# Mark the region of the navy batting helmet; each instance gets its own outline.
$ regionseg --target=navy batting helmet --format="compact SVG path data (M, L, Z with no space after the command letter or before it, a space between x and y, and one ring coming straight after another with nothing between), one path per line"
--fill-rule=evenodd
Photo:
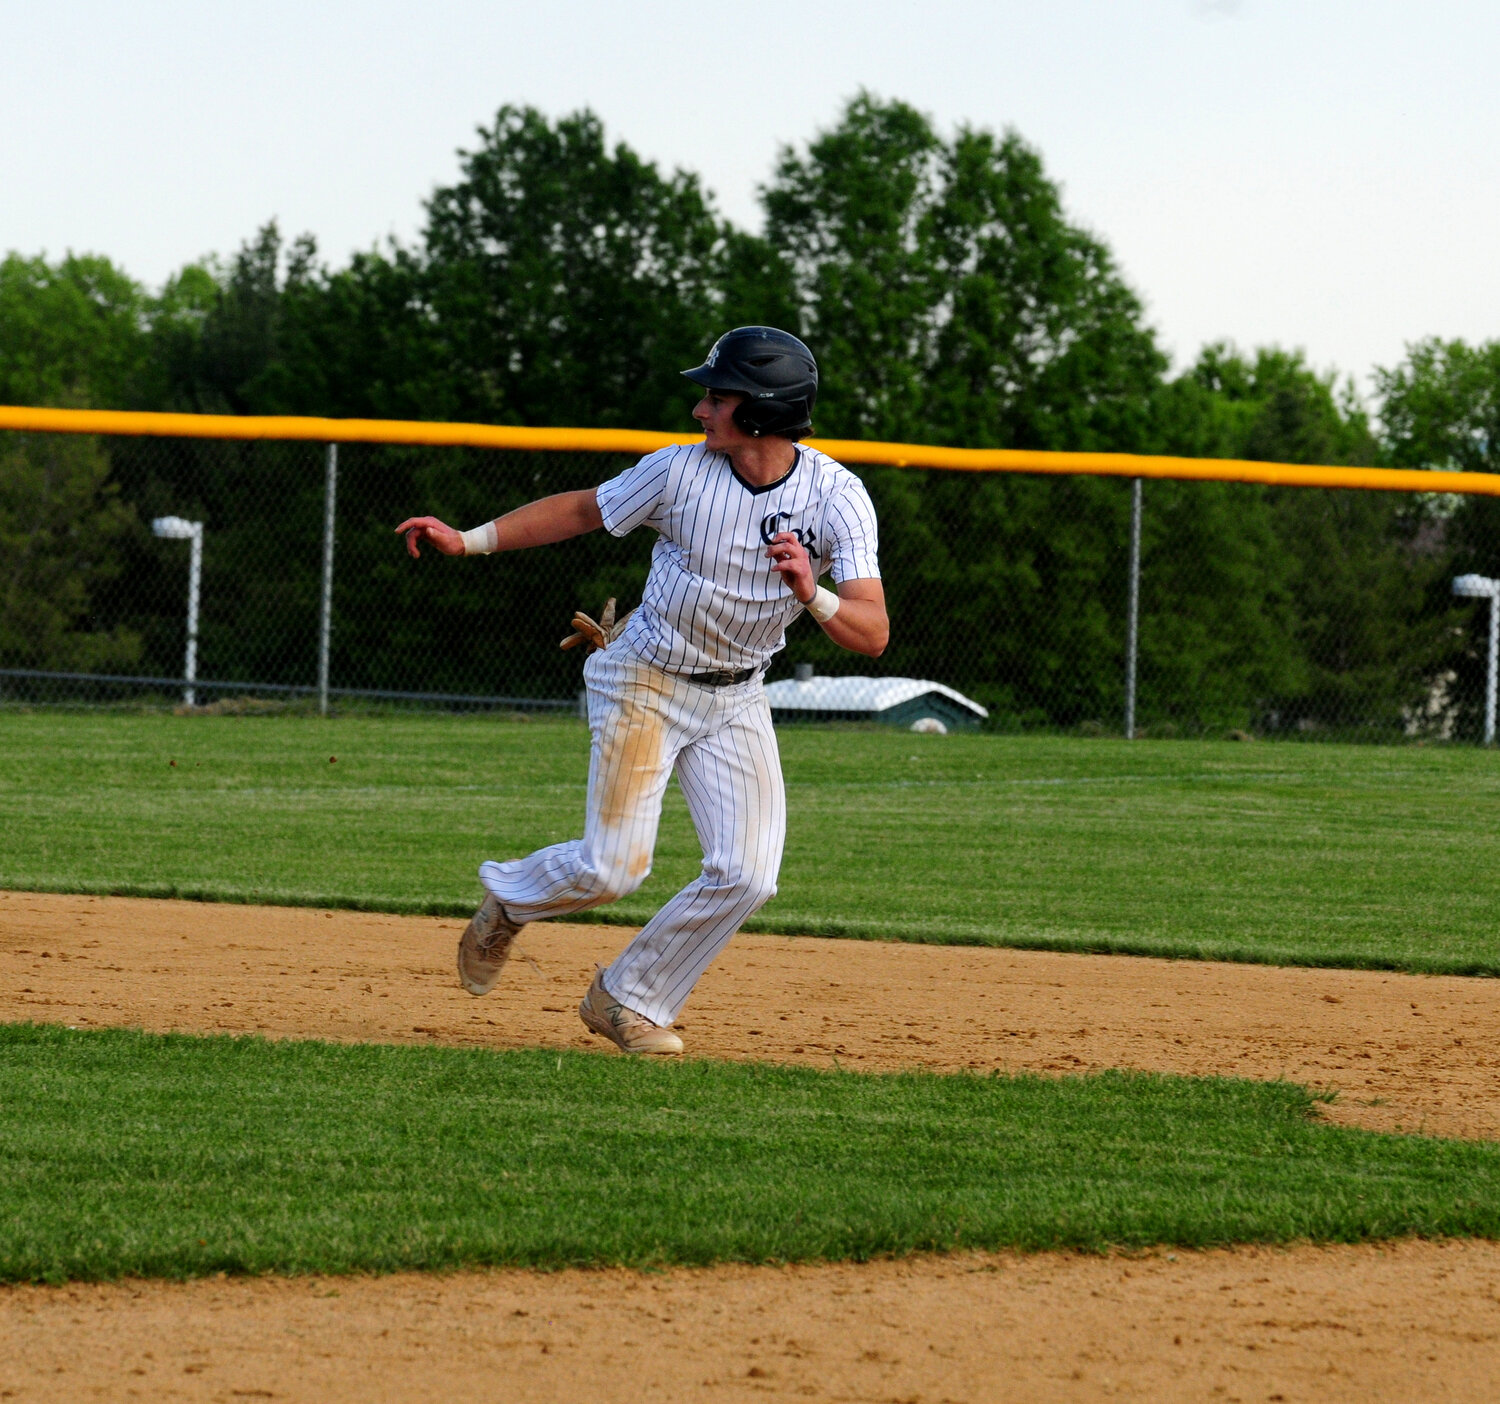
M703 364L682 374L705 388L742 393L748 398L734 409L733 418L741 430L750 435L797 435L809 429L818 387L818 369L812 353L802 341L787 332L764 326L745 326L727 332L716 341Z

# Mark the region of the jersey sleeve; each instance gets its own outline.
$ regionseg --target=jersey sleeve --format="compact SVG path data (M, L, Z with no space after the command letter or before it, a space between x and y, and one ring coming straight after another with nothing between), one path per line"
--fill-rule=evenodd
M873 505L863 484L850 473L848 485L831 501L827 510L826 525L831 547L828 569L836 584L856 579L880 579L878 560L878 529Z
M624 536L639 525L655 523L661 513L671 465L671 449L666 449L647 455L630 468L599 486L596 495L604 526L613 536Z

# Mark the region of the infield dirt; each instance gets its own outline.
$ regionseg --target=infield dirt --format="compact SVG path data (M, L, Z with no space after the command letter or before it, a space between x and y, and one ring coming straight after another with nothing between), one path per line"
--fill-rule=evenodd
M1002 1255L776 1269L731 1268L662 1274L494 1272L435 1277L226 1281L0 1290L0 1398L575 1399L583 1397L868 1399L873 1400L1500 1398L1500 1245L1403 1243L1384 1247L1261 1249L1119 1258ZM704 979L679 1026L692 1055L793 1061L874 1070L913 1066L1068 1072L1113 1067L1289 1079L1339 1093L1326 1116L1373 1129L1490 1138L1500 1134L1500 981L741 935ZM462 922L329 911L0 893L0 1019L352 1040L599 1047L575 1015L594 962L607 960L629 934L621 927L561 925L529 927L498 991L480 1002L458 989L451 959Z

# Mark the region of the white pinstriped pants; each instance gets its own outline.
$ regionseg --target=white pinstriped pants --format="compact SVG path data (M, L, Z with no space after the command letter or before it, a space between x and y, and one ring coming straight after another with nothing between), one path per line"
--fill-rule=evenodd
M651 870L663 794L675 769L704 853L700 875L665 904L603 974L605 987L619 1002L663 1026L673 1023L698 979L745 920L775 894L786 828L785 795L778 748L761 677L730 687L707 687L663 672L633 654L622 639L590 657L584 668L592 741L585 837L544 848L516 861L482 863L479 878L517 923L549 919L608 903L637 889Z

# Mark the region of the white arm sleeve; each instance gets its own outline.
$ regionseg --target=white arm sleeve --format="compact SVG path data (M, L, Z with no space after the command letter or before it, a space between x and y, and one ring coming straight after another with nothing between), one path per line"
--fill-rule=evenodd
M831 540L829 570L836 583L857 579L880 579L878 559L878 529L873 505L863 484L854 478L851 484L832 501L827 509L826 528Z
M659 512L667 485L671 461L671 450L667 448L646 456L624 472L599 486L596 495L604 526L612 535L623 536L643 523L650 523Z

